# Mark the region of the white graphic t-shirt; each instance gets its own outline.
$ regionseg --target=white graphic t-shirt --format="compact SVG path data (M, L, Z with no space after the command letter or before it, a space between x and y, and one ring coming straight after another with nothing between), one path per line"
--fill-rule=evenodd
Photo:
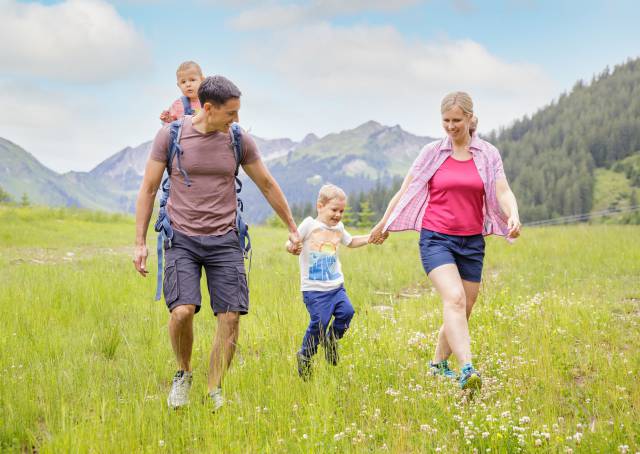
M301 277L301 291L329 291L340 287L344 281L340 263L337 252L340 244L349 245L352 240L351 235L346 231L342 222L338 223L334 228L310 217L306 217L297 229L303 242L303 248L299 258Z

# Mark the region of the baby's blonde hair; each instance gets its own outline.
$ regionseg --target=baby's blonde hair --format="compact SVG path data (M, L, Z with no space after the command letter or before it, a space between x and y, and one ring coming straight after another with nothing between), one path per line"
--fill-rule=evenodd
M176 75L191 68L196 68L201 78L203 75L201 68L196 62L192 61L186 61L181 63L176 71Z
M342 199L346 200L347 196L343 189L333 184L328 183L322 186L319 191L318 195L317 204L324 205L334 199Z

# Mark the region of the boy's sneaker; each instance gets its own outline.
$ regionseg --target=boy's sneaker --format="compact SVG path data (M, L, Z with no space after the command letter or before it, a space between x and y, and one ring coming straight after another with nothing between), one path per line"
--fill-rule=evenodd
M454 371L450 369L447 360L443 360L437 363L429 362L429 367L430 371L433 376L442 376L451 379L458 379L458 374Z
M175 409L187 405L189 402L189 393L192 382L192 372L183 371L179 371L174 375L171 389L167 399L168 406Z
M312 366L311 359L305 356L301 352L297 352L296 356L297 360L297 365L298 373L301 378L306 381L310 379L312 372Z
M218 388L208 393L208 399L213 413L217 412L220 408L224 405L225 401L224 397L222 396L222 392L221 388Z
M461 375L459 381L460 388L462 389L479 390L482 385L482 380L479 372L469 363L465 364L461 370Z
M328 336L325 340L324 344L325 350L325 358L328 363L334 366L336 366L339 360L337 340L334 336Z

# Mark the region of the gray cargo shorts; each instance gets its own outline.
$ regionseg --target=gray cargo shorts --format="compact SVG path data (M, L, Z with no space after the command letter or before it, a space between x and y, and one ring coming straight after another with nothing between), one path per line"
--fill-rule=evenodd
M195 305L198 313L201 307L201 289L200 285L202 266L205 270L210 301L214 314L230 312L248 313L249 304L248 289L243 257L235 230L219 236L188 236L174 230L171 248L165 240L165 262L163 288L165 301L170 312L178 305Z

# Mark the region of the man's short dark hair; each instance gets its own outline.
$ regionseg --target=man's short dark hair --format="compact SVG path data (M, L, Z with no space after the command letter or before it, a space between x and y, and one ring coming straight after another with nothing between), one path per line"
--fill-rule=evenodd
M204 105L207 101L217 106L219 106L225 103L230 99L236 98L240 98L241 92L235 84L223 76L218 75L206 77L202 82L198 90L198 97L201 105Z

